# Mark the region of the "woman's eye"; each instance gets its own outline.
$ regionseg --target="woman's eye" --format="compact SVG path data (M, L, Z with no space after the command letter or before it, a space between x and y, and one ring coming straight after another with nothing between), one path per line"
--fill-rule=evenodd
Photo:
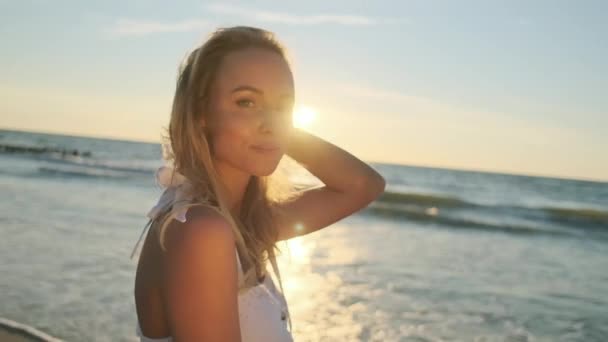
M247 99L239 99L241 100L237 100L236 103L239 107L248 108L254 107L255 104L253 100Z

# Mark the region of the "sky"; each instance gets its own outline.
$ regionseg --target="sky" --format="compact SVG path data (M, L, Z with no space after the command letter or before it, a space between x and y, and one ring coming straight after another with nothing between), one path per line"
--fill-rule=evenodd
M167 124L179 63L188 51L200 44L217 26L250 25L272 30L287 48L296 83L297 106L315 114L314 119L304 128L367 161L608 181L608 19L608 2L602 1L305 1L156 1L150 0L94 1L0 0L0 127L4 128L145 141L159 141L161 130Z

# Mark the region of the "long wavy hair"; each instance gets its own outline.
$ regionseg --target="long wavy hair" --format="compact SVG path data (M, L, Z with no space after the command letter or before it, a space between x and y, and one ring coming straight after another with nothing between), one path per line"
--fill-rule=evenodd
M190 205L204 205L214 209L227 219L232 226L241 263L244 269L245 279L245 287L254 285L265 273L266 261L280 251L276 245L278 234L274 216L279 214L275 205L291 197L295 193L286 181L286 174L281 172L280 168L270 176L264 177L252 176L247 186L238 216L233 216L227 207L212 160L211 140L207 131L201 131L200 120L208 117L208 105L211 87L221 63L226 56L233 52L252 47L265 49L277 53L287 61L285 50L270 31L252 27L239 26L215 30L206 42L189 53L179 67L178 76L169 125L162 137L164 146L163 157L168 163L173 164L173 169L185 177L192 187L196 199ZM171 220L169 207L151 226L156 227L162 250L166 250L164 242L165 231Z

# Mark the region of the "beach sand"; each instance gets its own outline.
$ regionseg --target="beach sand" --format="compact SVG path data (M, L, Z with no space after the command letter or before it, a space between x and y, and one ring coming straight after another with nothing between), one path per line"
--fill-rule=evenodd
M22 332L16 331L6 327L0 326L0 341L5 342L21 342L42 341L40 339L33 337L25 335Z
M60 340L52 337L32 327L9 320L8 319L0 318L0 341L5 342L60 342Z

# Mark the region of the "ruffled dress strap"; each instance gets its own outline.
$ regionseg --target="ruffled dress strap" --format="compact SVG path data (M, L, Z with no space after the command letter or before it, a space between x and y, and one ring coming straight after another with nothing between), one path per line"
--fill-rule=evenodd
M175 219L183 223L186 222L186 215L188 208L197 204L193 203L194 195L191 186L186 177L179 173L169 166L160 166L155 173L156 184L164 190L158 201L149 211L146 215L149 219L133 249L130 258L131 260L138 251L143 238L155 219L164 211L171 207L170 217Z

